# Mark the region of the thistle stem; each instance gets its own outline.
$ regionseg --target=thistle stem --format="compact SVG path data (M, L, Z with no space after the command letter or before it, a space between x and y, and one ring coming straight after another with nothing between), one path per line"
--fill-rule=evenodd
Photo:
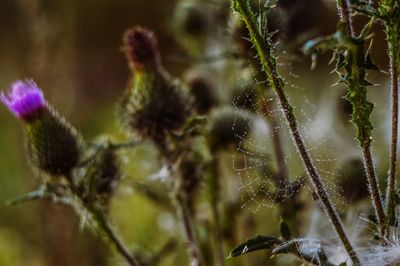
M369 144L363 144L362 149L364 161L364 166L366 170L369 188L374 208L378 221L380 228L380 232L382 238L386 231L385 218L385 214L383 206L381 199L381 194L378 186L374 168Z
M210 181L210 189L211 205L214 223L215 245L216 266L225 266L225 259L223 246L224 244L223 233L222 235L220 216L220 204L221 192L220 177L218 169L218 155L215 156L211 163L211 167L210 172L211 170ZM218 151L213 151L216 152Z
M360 135L359 140L364 160L364 165L366 173L373 206L375 211L380 229L380 234L382 238L386 230L386 225L385 221L386 217L377 180L370 148L370 134L363 121L369 121L365 111L367 103L362 97L358 97L359 103L352 107L360 109L361 122L359 126ZM353 87L356 88L357 92L361 89L365 74L365 68L363 60L363 51L360 50L364 47L357 47L353 50L348 50L352 57L351 64L351 73L352 77L351 82ZM351 7L348 0L337 0L337 7L341 22L344 23L347 34L350 38L355 38L355 33L352 22L352 14Z
M389 68L391 91L391 135L390 158L390 164L388 182L386 198L387 200L386 211L388 222L392 224L395 217L394 217L396 178L397 150L398 118L398 101L399 79L398 81L399 73L399 69L398 69L400 62L397 60L398 56L399 51L400 53L399 45L394 39L389 36L391 34L395 34L396 28L386 24L386 32L388 41L389 59ZM389 229L386 233L389 234Z
M161 155L171 172L170 171L171 178L174 178L174 183L175 189L174 193L175 207L179 221L181 224L183 231L183 236L186 243L186 247L189 259L190 259L190 266L202 266L202 255L198 246L196 238L192 219L192 215L189 208L188 204L187 195L183 188L182 180L182 176L180 170L180 165L183 155L177 156L174 153L175 151L169 148L166 140L165 139L157 143L159 150Z
M81 197L81 193L79 188L76 184L72 174L69 174L66 178L69 183L71 191L76 197L78 205L83 207L87 209L87 211L91 213L97 222L99 227L104 233L110 242L111 242L115 245L116 249L124 259L128 262L130 266L141 266L141 265L135 256L131 254L129 250L123 242L119 237L110 224L107 218L103 212L87 204L83 201ZM75 206L77 212L79 213L79 207Z
M288 176L288 171L287 166L285 160L285 155L284 151L280 132L278 128L277 123L274 117L271 112L271 108L267 102L263 101L261 108L262 108L262 113L267 120L269 124L274 131L272 135L273 148L277 163L278 168L277 185L279 189L284 189L290 186L290 182Z
M340 21L346 25L346 31L349 37L355 37L355 33L354 30L352 17L351 12L351 7L349 1L350 0L337 0L337 7L340 18Z
M192 219L186 201L181 193L176 196L176 204L178 215L182 224L188 253L191 260L190 266L198 266L202 265L201 261L201 254L196 242L194 231Z
M285 116L294 141L297 147L300 156L302 160L306 171L314 186L315 191L321 200L322 204L327 215L330 219L336 231L351 259L354 265L360 265L360 261L346 233L334 206L331 201L322 181L305 146L304 142L298 128L296 119L291 106L283 90L284 82L278 73L272 52L272 48L267 39L263 38L260 32L257 28L254 15L251 11L248 2L245 0L233 0L234 7L241 15L249 31L252 42L256 49L264 72L268 77L269 83L275 92L282 110Z
M105 234L110 241L115 245L116 249L125 259L128 263L129 265L134 266L139 266L141 265L137 259L131 254L129 250L119 237L112 227L103 213L95 212L94 214L98 222L101 229Z

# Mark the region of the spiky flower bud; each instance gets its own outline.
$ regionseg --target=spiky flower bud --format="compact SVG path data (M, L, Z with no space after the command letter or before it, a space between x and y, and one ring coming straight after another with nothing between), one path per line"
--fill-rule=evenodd
M185 122L190 113L190 98L185 87L180 83L171 79L167 72L163 69L159 55L159 51L156 44L156 40L152 32L141 27L135 27L127 31L124 37L124 44L126 56L133 71L133 78L129 85L128 90L123 100L120 112L123 123L127 128L140 134L141 136L150 138L156 141L162 140L169 132L180 129Z
M96 152L91 161L88 165L86 169L86 174L84 180L85 185L84 189L85 193L84 198L90 203L100 203L101 206L107 206L118 185L121 175L118 159L114 149L111 146L109 142L100 147Z
M189 88L194 99L194 107L198 114L204 114L208 113L211 109L213 107L217 104L217 101L215 93L215 89L209 80L199 76L193 76L189 78L188 83Z
M226 148L233 145L236 146L243 140L246 138L249 133L251 128L252 120L250 114L244 110L240 109L229 108L227 107L217 111L212 115L209 133L210 144L213 149Z
M208 27L207 14L204 13L204 11L193 3L188 3L187 1L183 1L181 6L178 6L176 13L176 17L177 23L181 28L182 32L188 35L198 37L206 33Z
M45 100L43 93L33 80L27 80L25 81L17 81L12 84L8 94L2 93L0 99L17 118L21 119L26 130L28 154L30 160L35 168L39 169L52 176L62 176L69 177L73 168L78 164L80 157L80 137L75 129L71 126L59 115L51 108Z
M243 85L239 84L233 89L231 97L233 102L234 106L248 110L254 112L256 112L258 107L257 104L258 98L259 96L256 90L256 85L253 83L248 83Z
M191 0L180 0L176 6L175 12L173 20L173 25L176 32L177 40L190 56L203 56L206 51L206 48L210 40L211 26L213 22L212 14L213 12L209 5L203 1Z
M125 53L128 62L130 66L133 70L140 70L153 68L157 68L161 63L160 53L157 44L157 40L153 32L139 26L133 28L126 31L123 37L123 41L124 45L123 49Z

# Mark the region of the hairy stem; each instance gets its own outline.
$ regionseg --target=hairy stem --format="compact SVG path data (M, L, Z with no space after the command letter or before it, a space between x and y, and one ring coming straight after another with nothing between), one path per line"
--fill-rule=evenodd
M386 22L385 25L388 43L389 61L389 68L391 91L391 134L390 157L390 164L388 182L386 194L387 201L386 210L388 225L394 224L395 215L394 210L395 206L396 170L397 157L398 121L398 108L399 102L398 98L399 82L399 66L400 68L399 56L400 50L398 41L395 37L400 29L398 22L390 23ZM389 233L389 229L387 233L387 237Z
M93 206L88 205L81 197L81 192L79 188L76 184L72 174L69 174L66 178L70 186L71 191L76 197L76 201L77 205L75 205L75 209L78 214L81 207L86 209L90 213L94 219L98 224L99 228L105 235L110 242L113 243L116 249L124 259L128 262L130 266L139 266L141 265L135 256L131 254L129 250L123 242L119 237L109 222L106 216L102 210L100 210Z
M161 155L168 167L171 172L171 177L174 181L175 190L174 195L175 206L178 219L181 224L183 232L183 236L186 243L186 247L188 255L190 262L190 266L202 266L202 255L199 248L196 238L192 218L192 214L188 205L187 193L184 190L182 181L183 182L181 173L180 168L181 161L184 154L176 155L176 150L170 149L165 139L157 143Z
M273 133L272 138L274 152L278 166L277 185L279 189L284 189L290 187L290 182L288 176L288 171L287 166L285 160L285 155L282 142L281 135L278 128L277 123L271 111L271 107L267 101L263 101L261 108L262 113L267 120L269 124L274 131L274 135Z
M340 18L340 21L344 23L346 26L346 31L348 35L348 36L355 37L355 34L353 26L352 16L351 11L351 7L349 1L350 0L337 0L337 7Z
M357 137L361 147L364 160L364 165L367 177L372 202L380 229L381 238L385 233L386 229L386 225L385 221L386 217L375 171L370 149L371 141L371 134L372 126L369 120L369 116L372 109L373 105L367 101L366 96L365 74L364 51L363 42L360 44L355 44L351 45L351 49L347 49L349 58L351 58L350 63L346 70L351 77L348 84L349 92L347 96L348 100L352 102L353 108L353 121L357 127L358 133ZM355 39L355 34L352 22L352 16L351 7L348 0L338 0L337 3L338 11L341 21L345 26L348 37L353 40Z
M364 166L366 170L369 188L376 215L378 220L378 224L380 225L380 232L382 238L386 231L385 218L385 214L383 206L381 199L381 194L378 186L374 168L369 144L362 145L362 149L364 161Z
M210 194L211 199L210 199L212 211L214 222L215 246L216 266L225 266L225 259L223 246L224 242L221 226L220 212L221 192L220 177L218 169L218 161L217 156L211 161L211 166L210 173L211 171L210 180ZM218 151L213 151L216 152Z
M182 224L185 239L187 247L188 254L190 258L191 262L190 261L190 266L198 266L202 265L201 261L201 254L196 242L193 225L192 218L185 199L183 197L182 192L176 196L176 205L178 216Z
M95 212L94 214L100 228L105 234L110 241L115 245L116 249L125 259L128 263L129 265L134 266L139 266L141 265L137 259L131 254L129 250L119 237L112 227L103 213L99 212Z
M262 35L257 27L254 15L251 11L248 2L245 0L233 0L235 10L239 12L249 31L252 42L256 49L264 72L268 77L269 83L274 90L278 98L280 106L283 111L289 126L292 136L309 177L311 180L315 190L321 201L325 211L332 223L336 231L351 259L355 265L360 265L360 261L352 245L349 240L339 217L325 189L322 181L305 146L304 142L298 128L296 118L283 90L284 82L278 73L272 52L271 44Z

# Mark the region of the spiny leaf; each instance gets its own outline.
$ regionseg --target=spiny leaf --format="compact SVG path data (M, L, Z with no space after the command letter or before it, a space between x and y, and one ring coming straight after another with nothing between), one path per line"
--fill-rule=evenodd
M271 249L272 248L278 244L280 244L282 241L274 237L266 236L261 236L259 235L254 238L248 240L242 244L239 245L234 248L230 253L230 257L235 257L251 252L259 250L267 249Z
M346 59L343 53L341 52L336 52L337 54L337 59L335 69L338 70L345 65L346 61Z
M364 61L365 68L367 69L380 71L379 67L378 67L372 59L371 54L371 48L373 43L371 40L371 42L368 49L367 49Z

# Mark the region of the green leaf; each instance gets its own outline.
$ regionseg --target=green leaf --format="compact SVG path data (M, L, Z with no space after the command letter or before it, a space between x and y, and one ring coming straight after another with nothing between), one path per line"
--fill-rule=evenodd
M230 257L235 257L251 252L259 250L268 249L270 249L279 244L283 242L282 241L274 237L266 236L261 236L259 235L254 238L248 240L244 243L237 246L230 252Z

